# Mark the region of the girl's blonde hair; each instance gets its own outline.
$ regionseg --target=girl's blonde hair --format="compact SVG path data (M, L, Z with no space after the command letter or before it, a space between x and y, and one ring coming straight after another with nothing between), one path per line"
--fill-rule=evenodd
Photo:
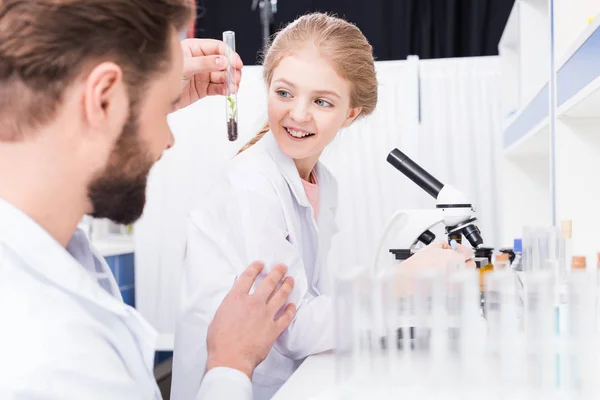
M338 74L351 83L350 108L362 107L359 117L371 114L376 107L378 95L378 84L376 76L372 47L360 30L354 25L342 19L322 13L312 13L303 16L288 25L276 35L264 58L263 67L263 77L267 86L270 86L274 71L281 59L303 44L313 44L318 50L322 56L329 60ZM268 122L260 132L241 149L238 154L250 147L260 140L270 130Z

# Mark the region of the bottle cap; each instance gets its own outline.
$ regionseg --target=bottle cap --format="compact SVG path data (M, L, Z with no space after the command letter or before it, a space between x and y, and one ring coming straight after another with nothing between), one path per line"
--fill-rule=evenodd
M563 220L565 221L561 221L561 227L562 237L565 239L571 239L572 237L572 221L570 220Z
M520 238L515 238L513 242L513 248L514 252L521 253L522 251L522 239Z
M586 260L585 256L573 256L572 259L572 269L585 269L586 267Z

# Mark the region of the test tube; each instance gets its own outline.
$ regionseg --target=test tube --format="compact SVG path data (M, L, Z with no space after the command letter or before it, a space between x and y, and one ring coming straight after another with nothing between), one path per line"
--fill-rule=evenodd
M341 274L342 270L334 274L334 280L333 299L335 314L335 338L336 380L340 385L352 379L354 372L354 362L353 358L357 349L355 347L357 336L361 333L357 331L358 308L359 298L359 292L357 286L362 271L358 268L355 272Z
M223 41L226 46L226 53L225 55L228 60L228 65L226 71L226 79L225 83L226 87L226 121L228 137L229 141L233 141L237 140L238 134L238 110L237 95L235 85L235 33L232 31L225 31L223 34Z
M398 327L396 334L397 341L396 346L397 351L395 359L397 374L397 382L401 385L414 385L415 380L418 376L415 370L415 317L416 319L414 288L414 274L405 270L401 266L397 269L396 276L396 305L397 315L395 319L392 317Z
M555 355L553 343L555 332L554 291L554 271L544 269L528 273L526 277L525 296L525 324L527 356L527 378L529 389L538 392L549 392L555 387Z
M572 221L567 220L565 221L561 221L560 235L558 239L558 273L559 303L562 304L566 303L567 299L568 284L568 280L570 269L570 263L572 252Z
M585 268L585 258L574 256L573 264L568 285L568 352L565 361L566 386L581 398L594 392L597 388L597 380L596 373L598 367L597 353L598 349L598 340L595 333L594 314L595 309L594 305L596 288L591 274Z
M343 398L348 398L346 394L372 385L371 365L373 360L374 350L378 339L375 335L378 321L373 317L373 280L369 269L362 266L348 266L334 272L334 282L333 299L335 315L335 361L336 381Z
M370 383L377 387L396 381L396 377L394 372L397 367L396 361L397 351L397 341L396 334L398 327L397 318L398 314L397 305L397 268L393 266L371 272L371 293L372 323L371 327L372 333L372 348L370 372L373 377Z
M417 359L417 369L421 371L424 385L435 391L443 385L445 373L445 365L447 361L448 337L448 326L446 306L446 294L445 277L439 269L431 268L425 268L415 274L414 284L415 296L415 332Z
M485 301L486 314L488 323L488 342L490 367L489 372L492 385L497 385L500 391L505 390L509 387L515 387L521 374L518 369L524 363L517 361L523 352L519 349L523 345L519 340L516 307L516 290L514 277L511 270L497 270L486 274Z
M456 371L449 370L449 373L454 373L458 384L464 391L475 391L477 385L480 381L480 375L483 370L482 366L484 351L485 325L481 315L479 303L479 277L477 271L470 269L463 269L449 276L447 294L448 315L450 324L449 336L450 340L450 349L453 353L457 366Z

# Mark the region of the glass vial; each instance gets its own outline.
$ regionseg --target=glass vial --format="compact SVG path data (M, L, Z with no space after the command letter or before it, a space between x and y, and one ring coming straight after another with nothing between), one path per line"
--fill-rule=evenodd
M237 95L235 86L235 33L232 31L225 31L223 34L223 41L226 46L226 56L228 60L228 64L226 72L226 121L228 137L229 141L233 141L237 140L238 134L238 110Z

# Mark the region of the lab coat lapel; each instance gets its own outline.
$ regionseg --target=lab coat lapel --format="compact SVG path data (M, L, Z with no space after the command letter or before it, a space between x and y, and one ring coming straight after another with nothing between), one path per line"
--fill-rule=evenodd
M318 292L317 285L323 273L328 273L328 271L322 271L323 264L327 262L327 255L331 246L332 238L338 231L335 219L338 201L337 198L337 184L330 173L321 162L317 162L315 170L319 184L319 214L318 218L319 234L319 242L318 253L319 255L315 264L315 270L312 284L314 289Z
M269 131L262 139L267 147L269 153L275 162L291 190L298 204L304 207L309 207L310 204L297 169L292 159L283 153L279 147L271 131Z
M78 261L46 231L22 211L0 198L0 243L5 245L7 250L14 253L23 263L23 267L31 270L33 274L40 276L50 284L56 286L78 298L85 300L80 303L84 305L88 302L123 318L126 322L126 326L135 337L139 352L143 360L148 376L153 377L153 362L156 345L157 333L139 314L136 310L123 303L120 294L116 297L106 291L82 264ZM91 249L86 239L75 244L82 253L81 258L90 262L89 255L84 253L88 250L94 258L93 262L101 262L102 272L111 273L104 259ZM154 398L160 398L158 388L154 388ZM115 285L111 282L113 292Z
M337 226L335 222L335 218L337 206L337 185L331 174L322 163L318 162L315 168L315 172L319 183L319 214L315 233L317 236L317 254L312 281L308 283L318 295L319 291L316 286L319 280L321 273L321 264L325 262L327 254L331 245L331 238L337 231ZM261 140L281 172L298 204L304 207L310 207L310 203L307 196L299 174L293 160L283 153L270 130Z

